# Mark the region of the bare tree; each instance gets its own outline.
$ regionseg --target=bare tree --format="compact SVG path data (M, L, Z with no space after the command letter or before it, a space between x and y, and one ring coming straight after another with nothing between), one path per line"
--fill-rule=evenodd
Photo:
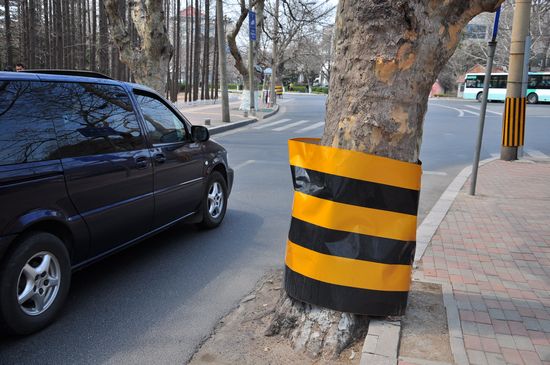
M137 82L145 84L161 93L165 91L169 62L172 55L173 48L169 41L164 21L164 16L162 0L141 0L130 3L132 11L132 20L141 41L140 47L134 47L130 36L119 11L117 0L105 0L104 4L110 23L110 30L119 50L122 61L129 66Z
M325 127L321 144L341 149L357 151L417 164L421 143L423 122L431 87L446 61L451 57L460 39L460 32L472 17L484 11L494 11L503 0L453 0L444 2L424 0L400 0L386 1L362 0L340 1L337 12L335 56L331 76ZM356 336L362 317L305 304L282 295L275 317L267 333L272 335L281 332L291 337L295 347L309 351L310 355L334 357Z

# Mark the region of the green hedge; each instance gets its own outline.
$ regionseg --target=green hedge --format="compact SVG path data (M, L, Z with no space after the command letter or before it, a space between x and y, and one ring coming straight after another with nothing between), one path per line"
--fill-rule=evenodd
M328 94L328 87L314 86L316 87L312 87L312 93L317 93Z

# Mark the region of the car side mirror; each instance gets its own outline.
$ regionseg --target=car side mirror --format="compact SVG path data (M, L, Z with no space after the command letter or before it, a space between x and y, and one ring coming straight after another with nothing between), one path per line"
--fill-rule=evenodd
M191 132L192 140L195 142L206 142L209 138L210 137L209 132L207 128L203 126L192 126L191 128Z

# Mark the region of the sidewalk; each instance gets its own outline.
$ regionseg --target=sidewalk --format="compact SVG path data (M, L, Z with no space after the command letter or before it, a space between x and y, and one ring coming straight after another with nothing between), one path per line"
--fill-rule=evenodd
M278 105L274 108L266 108L260 107L255 116L250 115L245 118L243 110L239 110L240 102L240 95L230 94L229 99L230 116L231 122L227 123L222 122L221 103L221 99L215 100L205 100L193 102L185 102L180 96L175 104L176 106L193 125L203 125L209 128L211 134L219 133L225 131L243 126L269 117L278 111ZM205 124L206 119L210 120L210 125Z
M537 161L523 160L512 162L496 160L480 168L476 196L468 196L469 180L463 186L432 238L414 273L415 281L442 283L452 354L456 364L503 364L550 365L550 161ZM404 361L402 357L398 364L428 364L432 361Z

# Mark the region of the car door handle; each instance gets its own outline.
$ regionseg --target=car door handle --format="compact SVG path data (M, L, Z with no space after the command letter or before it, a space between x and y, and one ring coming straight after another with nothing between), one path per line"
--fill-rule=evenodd
M154 156L155 161L160 164L160 163L164 163L166 160L166 158L164 154L160 153Z
M138 169L142 169L147 168L148 164L148 158L143 156L141 156L135 158L135 162Z

